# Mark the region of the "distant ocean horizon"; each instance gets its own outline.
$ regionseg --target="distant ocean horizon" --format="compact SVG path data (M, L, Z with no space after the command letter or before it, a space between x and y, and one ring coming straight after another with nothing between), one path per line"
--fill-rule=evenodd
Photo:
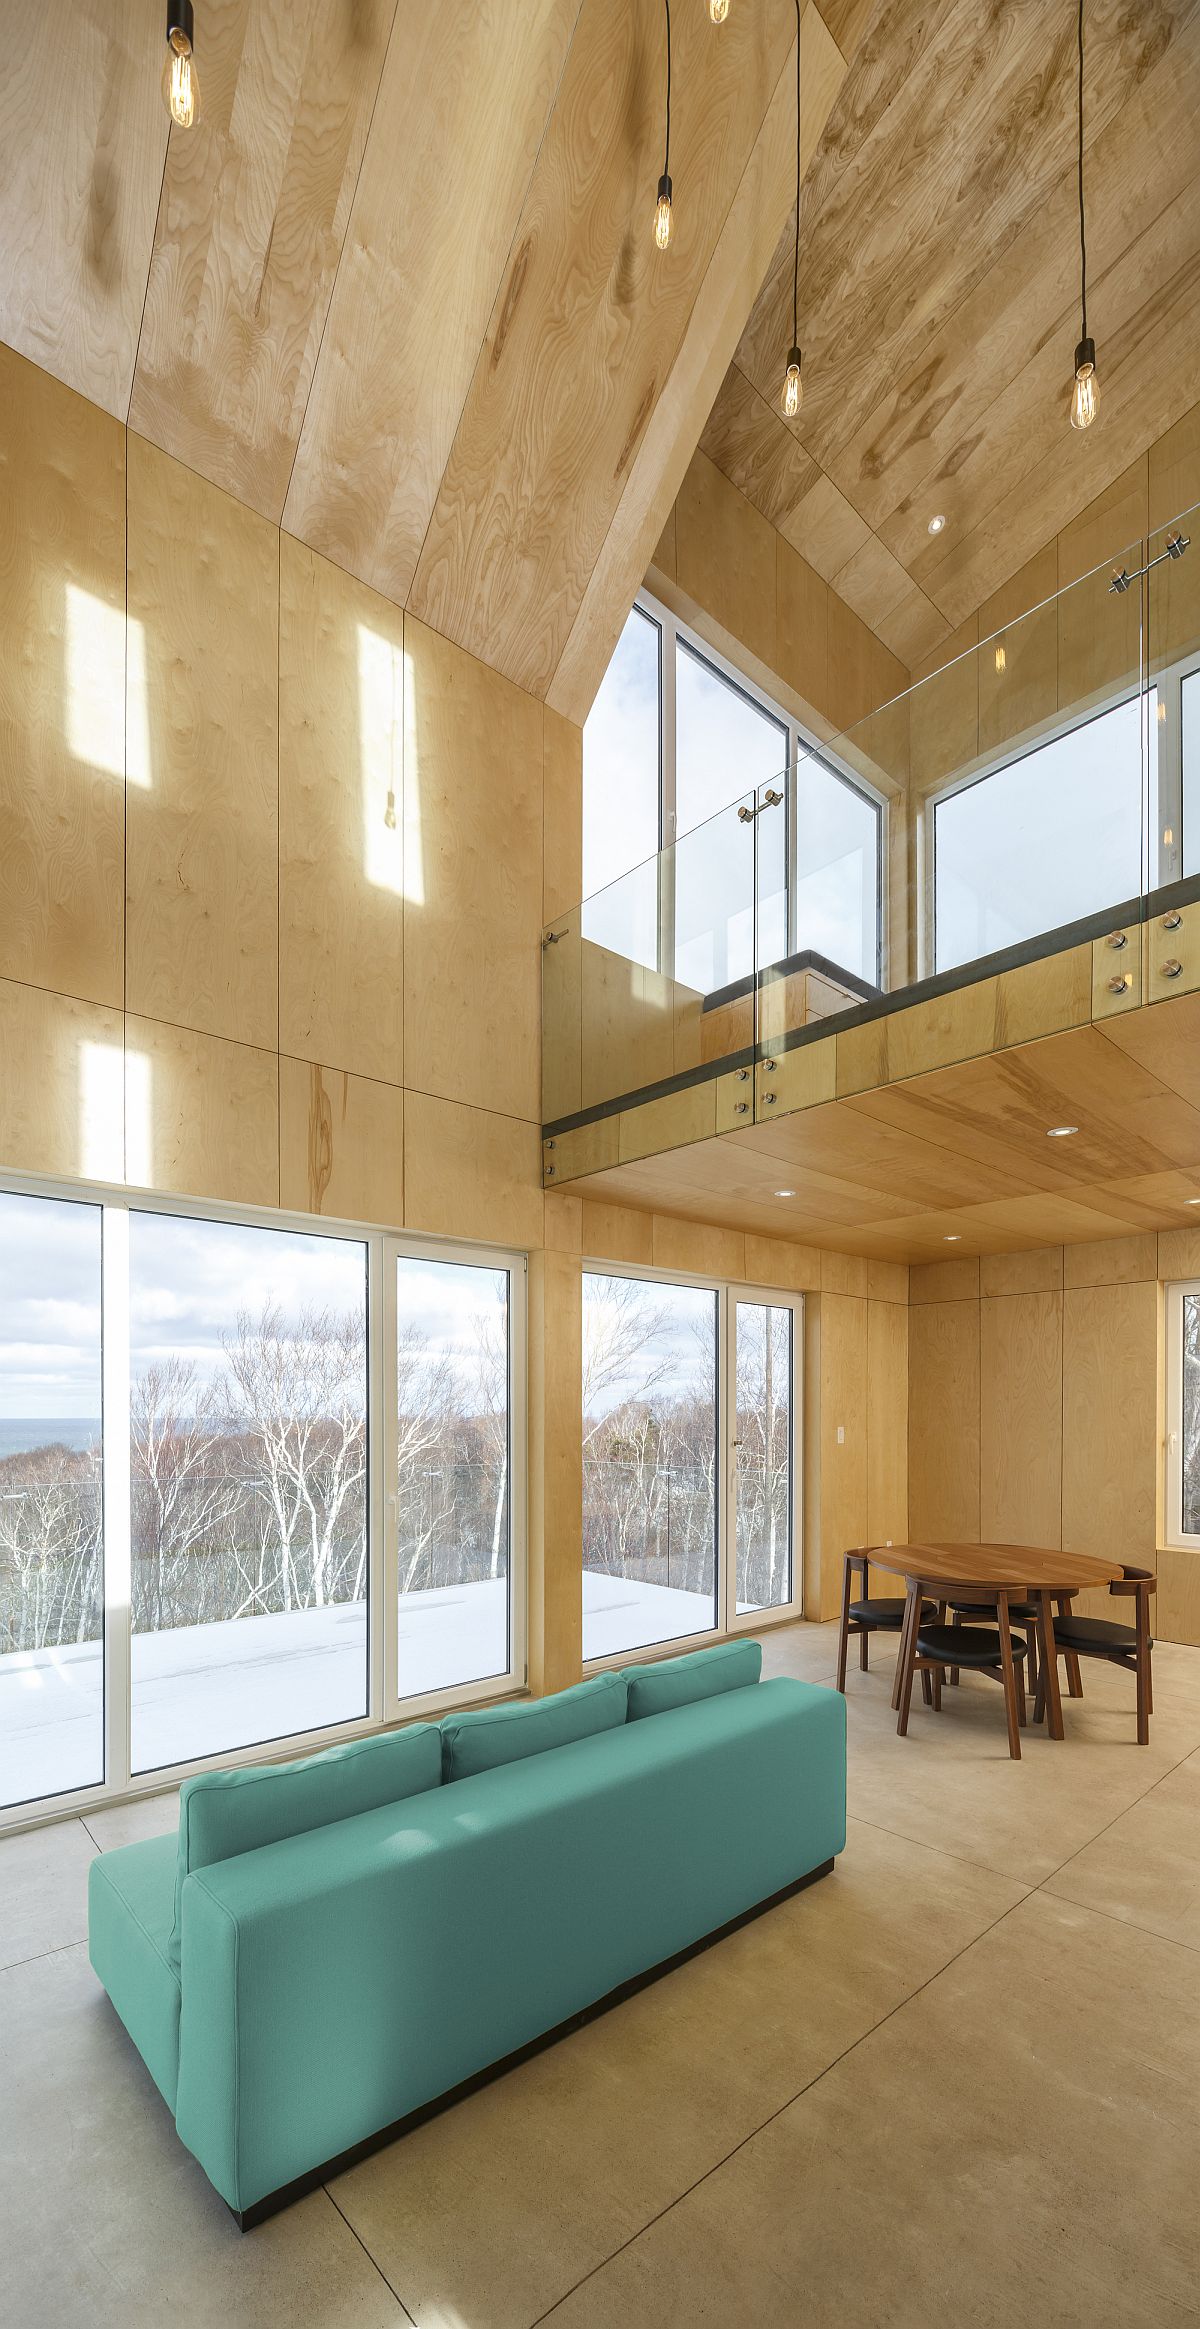
M66 1417L13 1418L0 1416L0 1459L42 1447L62 1446L74 1451L82 1451L101 1438L100 1418Z

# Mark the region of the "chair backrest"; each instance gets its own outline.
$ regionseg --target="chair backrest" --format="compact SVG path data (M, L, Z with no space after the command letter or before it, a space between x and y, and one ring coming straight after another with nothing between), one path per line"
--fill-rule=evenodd
M1117 1596L1136 1596L1140 1591L1147 1596L1157 1591L1157 1579L1154 1572L1143 1568L1122 1564L1122 1580L1110 1582L1110 1594Z

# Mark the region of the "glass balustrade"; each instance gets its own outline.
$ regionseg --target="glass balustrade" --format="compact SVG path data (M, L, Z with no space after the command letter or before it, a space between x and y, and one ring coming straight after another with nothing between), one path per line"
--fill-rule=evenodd
M986 635L847 731L810 746L764 781L761 760L729 766L729 805L550 925L543 937L545 1122L553 1131L720 1078L847 1026L1102 937L1111 930L1200 899L1200 539L1187 512L1005 621L1005 598L1020 605L1016 585L985 606ZM702 790L707 800L720 785L707 752Z

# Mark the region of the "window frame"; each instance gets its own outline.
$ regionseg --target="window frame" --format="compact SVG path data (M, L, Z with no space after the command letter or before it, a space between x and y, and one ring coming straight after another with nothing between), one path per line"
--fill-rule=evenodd
M90 1181L0 1171L0 1193L94 1204L101 1209L101 1332L104 1562L104 1779L93 1785L0 1807L0 1834L159 1794L200 1772L281 1761L454 1708L512 1697L527 1689L528 1467L528 1253L273 1207L242 1206ZM367 1248L367 1710L359 1717L136 1773L131 1770L131 1573L129 1425L129 1216L144 1212L357 1242ZM396 1255L507 1270L509 1278L509 1439L510 1489L509 1667L505 1674L402 1698L398 1692L398 1521L395 1434L387 1428L395 1393Z
M631 608L656 625L659 642L659 720L658 799L659 867L658 972L674 976L675 928L675 846L678 839L677 668L679 645L758 711L784 731L785 764L778 774L784 780L786 923L786 953L797 952L798 787L800 763L812 759L874 812L876 837L875 963L871 983L883 991L887 978L889 887L886 875L889 837L887 797L864 777L841 766L830 746L819 742L790 711L646 588L637 593ZM731 810L741 795L732 794L726 806Z
M1179 1459L1183 1417L1183 1311L1186 1298L1200 1299L1200 1278L1169 1282L1165 1288L1166 1396L1166 1418L1163 1438L1164 1488L1163 1511L1165 1544L1169 1549L1200 1550L1200 1531L1188 1534L1182 1526L1182 1471Z
M680 1650L697 1649L804 1617L804 1294L685 1271L615 1262L609 1257L583 1255L581 1274L701 1290L717 1297L716 1398L716 1585L714 1626L582 1660L585 1675L653 1661ZM789 1601L739 1613L736 1606L736 1340L735 1307L738 1301L792 1312L792 1369L790 1427L791 1492L791 1568ZM580 1586L581 1606L584 1574L581 1561Z

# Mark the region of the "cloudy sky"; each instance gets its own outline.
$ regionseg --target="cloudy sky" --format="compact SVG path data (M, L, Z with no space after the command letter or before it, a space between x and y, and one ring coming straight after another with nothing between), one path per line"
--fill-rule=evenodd
M271 1300L292 1316L303 1306L362 1312L366 1301L366 1245L360 1241L133 1210L130 1215L130 1338L133 1369L175 1354L194 1364L203 1379L221 1366L222 1336L234 1326L239 1309L257 1313ZM0 1418L94 1419L100 1415L101 1211L93 1204L0 1193ZM398 1323L419 1325L433 1350L469 1358L481 1315L493 1320L506 1275L473 1265L436 1263L406 1258L398 1266Z

